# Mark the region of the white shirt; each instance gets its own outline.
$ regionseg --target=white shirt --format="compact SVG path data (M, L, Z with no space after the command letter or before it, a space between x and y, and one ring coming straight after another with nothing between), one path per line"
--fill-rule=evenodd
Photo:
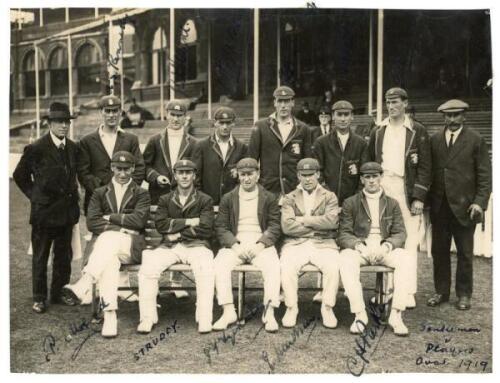
M240 241L244 238L250 233L262 233L259 223L258 218L258 188L251 192L247 192L241 186L239 189L239 209L238 230L237 237Z
M337 131L337 136L341 144L342 150L345 150L345 148L347 141L349 138L349 133L345 134L341 134L338 132Z
M172 165L176 163L178 158L178 156L184 133L183 129L182 128L177 130L167 128L168 142L169 148L170 158Z
M99 135L105 149L109 157L112 158L115 145L116 144L117 134L118 129L114 130L114 132L110 133L104 132L104 125L101 125L99 129Z
M215 138L217 143L218 144L221 151L222 156L224 161L226 160L227 153L229 149L230 145L234 145L233 141L233 137L231 133L229 140L225 141L222 141L217 134L215 134Z
M115 194L117 205L118 211L120 210L123 197L126 191L132 180L131 178L128 183L123 185L116 182L114 178L112 178L112 182L114 187Z
M55 146L58 148L60 147L61 143L65 146L66 144L66 137L64 137L61 139L60 139L56 136L50 131L49 130L51 138Z
M367 193L364 189L363 191L364 195L366 199L369 209L371 220L371 224L370 235L380 235L380 218L379 213L380 215L379 206L380 199L382 192L382 190L376 193Z
M184 196L184 195L179 194L179 200L182 206L184 206L186 202L188 197L190 196L188 195Z
M288 120L284 122L279 122L281 121L277 120L279 130L284 143L286 141L292 129L292 121L293 120L289 119Z
M411 127L411 122L406 114L402 126L394 126L388 118L382 123L386 125L386 129L383 142L382 153L382 167L385 172L392 173L398 176L403 177L405 173L405 153L406 133L406 129Z
M323 135L328 134L330 131L330 125L320 125L321 133Z
M319 183L316 188L310 193L308 193L300 184L298 187L301 191L302 189L303 200L304 204L305 216L311 216L311 213L315 206L316 194L319 188Z
M453 135L453 144L455 144L457 139L463 128L463 126L461 126L461 127L453 132L448 129L445 130L445 136L446 144L449 148L450 137L452 133Z

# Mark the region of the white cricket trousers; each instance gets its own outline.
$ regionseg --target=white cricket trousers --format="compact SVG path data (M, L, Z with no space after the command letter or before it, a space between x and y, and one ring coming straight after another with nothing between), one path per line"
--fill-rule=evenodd
M202 323L212 323L212 316L214 289L214 269L213 252L204 246L188 247L180 243L171 248L159 247L153 250L147 250L143 251L142 262L138 275L139 287L139 298L140 320L147 318L151 319L155 324L158 320L156 305L156 300L158 292L158 282L162 272L169 267L177 263L182 263L190 265L194 275L196 287L196 320Z
M281 280L285 301L286 307L296 307L298 304L298 276L301 268L305 265L309 263L317 267L321 270L323 277L323 283L322 300L323 304L333 307L336 302L336 297L339 286L339 268L340 262L339 257L339 253L337 249L319 247L310 240L297 245L290 244L283 247L281 254Z
M106 231L99 235L95 243L87 264L81 272L90 274L98 283L101 300L104 302L104 311L117 310L117 295L119 283L120 268L121 264L128 264L133 263L130 252L131 248L132 239L131 235L115 231Z
M407 205L405 191L404 178L396 175L384 174L381 183L385 193L390 197L396 199L402 212L403 220L405 225L407 236L405 244L405 249L409 255L406 266L411 272L408 273L409 282L408 283L408 294L415 294L417 290L418 253L417 251L419 240L419 226L422 218L421 215L412 215Z

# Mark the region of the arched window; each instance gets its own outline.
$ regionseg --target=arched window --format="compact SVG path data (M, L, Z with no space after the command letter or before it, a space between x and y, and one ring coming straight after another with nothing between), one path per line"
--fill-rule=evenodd
M24 97L36 97L36 88L35 65L35 52L34 50L25 55L23 65L24 87ZM39 92L40 96L45 95L45 71L41 70L42 64L40 56L38 65L39 71Z
M161 27L156 30L153 38L152 51L152 61L151 59L152 67L152 79L152 84L161 84L161 73L163 73L163 82L166 83L167 81L168 54L167 53L167 37L165 31Z
M78 73L78 91L80 94L99 93L101 88L100 84L101 64L101 58L99 52L95 46L89 43L86 43L81 46L76 57L76 65Z
M67 54L67 50L61 47L56 47L52 52L49 58L50 84L50 91L52 95L62 95L68 93L68 70L67 65L68 61Z
M196 26L194 20L188 19L183 26L180 37L180 43L176 49L175 65L176 73L176 81L184 81L194 79L197 77L197 56L198 36Z

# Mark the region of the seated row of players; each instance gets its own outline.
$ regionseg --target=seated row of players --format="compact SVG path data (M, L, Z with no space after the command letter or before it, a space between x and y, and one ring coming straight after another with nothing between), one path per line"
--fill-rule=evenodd
M189 160L180 160L173 167L177 188L159 199L155 220L156 228L164 237L160 246L153 250L144 250L143 232L148 218L150 199L148 192L136 185L132 179L135 161L130 152L116 152L112 159L113 178L109 185L96 189L89 204L87 222L89 230L98 236L88 262L79 281L62 289L66 299L79 301L88 293L94 281L99 282L104 318L102 334L105 338L117 336L117 293L119 269L122 263L141 263L139 274L139 296L140 322L137 329L139 333L149 333L158 321L156 303L159 279L162 272L175 263L189 264L193 270L196 286L196 320L200 334L225 329L237 320L232 294L231 271L237 265L251 263L262 271L264 283L264 312L262 319L267 332L276 332L279 326L273 311L280 306L279 292L282 285L287 310L282 320L283 327L295 327L298 313L298 278L301 267L309 263L318 267L323 275L323 297L321 309L323 325L328 328L336 328L337 320L333 311L340 279L342 279L355 319L350 329L351 333L360 333L368 322L360 280L360 265L384 264L395 268L394 295L389 324L397 335L407 335L408 331L400 316L406 307L408 262L404 246L406 234L401 212L397 201L385 195L380 185L384 170L377 162L367 162L359 168L364 189L345 201L339 218L339 208L336 194L319 185L320 167L317 159L305 158L298 162L297 169L298 186L285 196L280 210L277 197L258 183L260 175L257 161L252 158L241 159L236 167L240 184L222 197L216 219L211 197L195 188L196 165ZM223 315L212 325L212 317L214 286L217 293L218 302L223 308ZM214 260L209 243L213 235L213 226L221 248ZM284 242L279 259L276 244L283 231Z

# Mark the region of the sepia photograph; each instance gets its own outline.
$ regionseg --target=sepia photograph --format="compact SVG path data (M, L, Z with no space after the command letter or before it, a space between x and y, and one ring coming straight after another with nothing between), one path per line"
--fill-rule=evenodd
M273 4L227 3L196 8L188 2L163 2L149 8L104 8L106 2L55 7L42 1L19 3L40 8L7 8L10 19L9 58L9 86L3 89L6 110L8 89L8 183L6 187L5 286L4 320L10 325L1 331L11 355L4 368L12 375L46 374L338 374L344 377L401 373L493 375L493 72L492 9L458 2L428 10L422 5L383 7L374 2L371 8L310 1Z

